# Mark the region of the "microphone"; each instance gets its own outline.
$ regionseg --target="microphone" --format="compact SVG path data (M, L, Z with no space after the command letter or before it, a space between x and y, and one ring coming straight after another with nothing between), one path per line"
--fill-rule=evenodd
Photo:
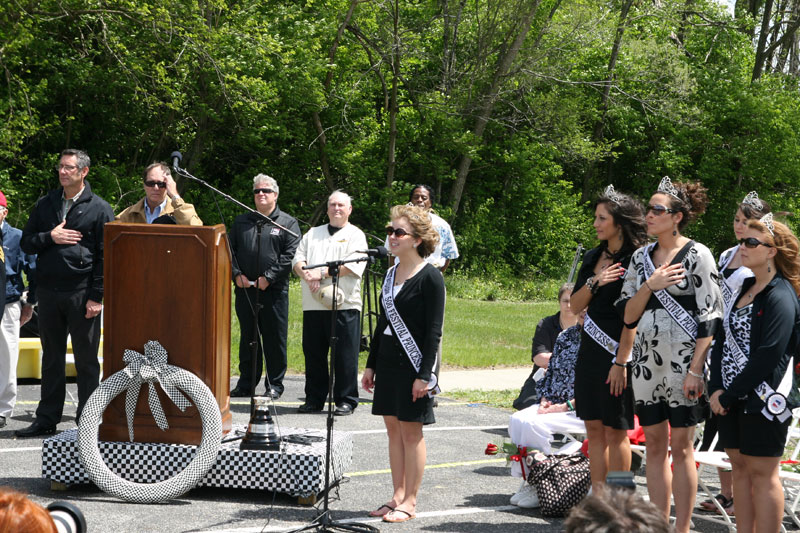
M172 168L177 171L182 160L182 155L180 151L174 151L171 155L172 164Z
M366 254L370 257L374 257L380 259L386 258L388 255L388 250L383 246L378 246L378 247L366 250L357 251L356 253L361 253Z

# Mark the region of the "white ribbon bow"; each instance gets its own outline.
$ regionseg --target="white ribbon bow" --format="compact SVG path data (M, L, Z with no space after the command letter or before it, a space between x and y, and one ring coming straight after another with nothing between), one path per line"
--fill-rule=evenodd
M191 406L191 402L182 394L176 386L175 373L176 367L167 364L167 352L159 342L150 340L146 343L144 349L144 355L133 350L125 350L123 360L128 365L123 369L132 380L126 392L126 412L130 442L134 440L133 420L140 390L142 383L148 383L149 387L148 396L148 403L155 420L162 431L166 430L169 426L160 403L155 385L156 380L168 396L181 411L185 411L187 407Z

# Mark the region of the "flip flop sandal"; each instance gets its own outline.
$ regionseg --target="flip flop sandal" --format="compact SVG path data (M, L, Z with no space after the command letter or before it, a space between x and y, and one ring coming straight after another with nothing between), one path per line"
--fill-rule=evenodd
M734 502L732 497L731 499L727 500L722 506L728 516L735 516ZM715 509L716 513L721 515L721 512L717 509Z
M382 517L396 509L387 504L384 504L375 510L368 513L368 516L373 517ZM387 511L383 512L383 509L387 509Z
M706 499L708 500L703 501L699 506L701 510L709 512L716 512L717 509L714 503L711 499ZM720 504L724 508L729 507L732 503L732 498L728 499L727 497L720 493L714 497Z
M396 509L383 516L383 521L390 523L398 523L407 521L415 518L415 515L401 509ZM402 516L394 518L392 516L398 513L402 513L407 516Z

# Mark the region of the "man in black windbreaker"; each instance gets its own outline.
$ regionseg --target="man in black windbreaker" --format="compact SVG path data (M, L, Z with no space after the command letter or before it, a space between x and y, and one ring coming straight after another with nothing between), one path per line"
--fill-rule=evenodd
M103 226L114 219L113 211L107 202L92 192L90 185L85 179L89 171L90 157L81 150L68 149L62 151L57 169L61 187L50 192L35 204L23 232L20 246L26 254L37 254L37 284L38 318L43 352L42 365L41 400L37 408L35 421L28 427L14 432L18 437L32 437L53 434L62 416L65 394L65 360L67 336L71 336L76 369L79 401L77 411L78 420L86 402L99 383L100 367L97 355L100 337L103 290Z
M232 273L236 287L235 309L240 325L239 367L240 377L236 386L231 392L231 397L249 397L253 384L257 385L261 377L263 356L267 367L266 395L271 395L273 399L279 398L284 390L283 379L287 369L288 297L289 275L292 260L300 239L300 230L297 220L279 209L277 203L279 188L276 180L264 174L258 174L253 181L254 202L258 212L269 217L278 224L294 232L298 236L293 236L278 227L271 224L263 217L255 213L246 213L237 217L230 232L230 242L233 255ZM257 321L261 342L258 347L256 374L252 373L251 343L254 337L254 306L257 294L261 309ZM261 225L260 248L257 239L257 225Z

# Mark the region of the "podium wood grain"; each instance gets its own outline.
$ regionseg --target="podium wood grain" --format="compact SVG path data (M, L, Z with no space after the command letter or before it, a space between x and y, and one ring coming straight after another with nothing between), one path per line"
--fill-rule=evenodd
M229 390L230 376L230 322L231 280L230 257L224 226L202 227L166 225L129 224L114 222L106 225L104 234L105 286L103 375L109 376L125 367L122 357L126 348L144 353L144 344L150 340L159 341L168 352L168 363L193 372L210 388L220 406L224 433L230 431L231 421ZM151 413L147 402L148 386L142 386L134 420L135 441L199 445L202 435L202 422L194 404L182 413L157 385L159 397L170 427L168 431L161 431ZM107 441L129 441L123 393L112 401L105 411L100 429L100 439Z

